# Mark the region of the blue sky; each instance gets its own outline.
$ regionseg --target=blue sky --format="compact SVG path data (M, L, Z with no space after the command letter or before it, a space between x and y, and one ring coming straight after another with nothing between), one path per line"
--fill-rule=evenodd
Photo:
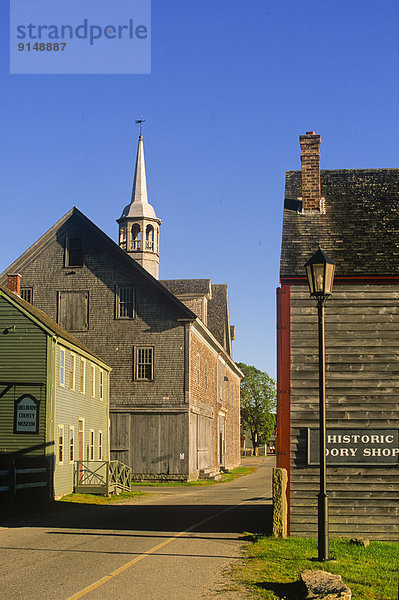
M378 1L251 0L245 3L234 0L152 0L152 67L150 75L9 75L9 13L6 1L0 6L0 51L1 177L2 236L0 242L0 268L1 272L74 204L116 241L117 219L130 198L138 131L133 122L142 114L145 119L144 137L149 198L162 222L161 235L160 278L210 278L215 283L228 283L232 324L236 324L235 360L253 364L275 376L275 290L279 282L279 261L285 170L300 168L298 136L312 129L321 134L321 168L386 168L399 166L399 1Z

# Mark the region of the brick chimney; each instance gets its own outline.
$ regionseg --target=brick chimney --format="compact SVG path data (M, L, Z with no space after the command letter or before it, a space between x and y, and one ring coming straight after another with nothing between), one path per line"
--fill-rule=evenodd
M301 156L302 170L302 208L303 212L320 210L321 206L320 162L320 136L313 131L309 131L304 135L300 135Z
M20 296L21 282L21 276L18 272L17 274L7 274L8 280L7 286L9 290Z

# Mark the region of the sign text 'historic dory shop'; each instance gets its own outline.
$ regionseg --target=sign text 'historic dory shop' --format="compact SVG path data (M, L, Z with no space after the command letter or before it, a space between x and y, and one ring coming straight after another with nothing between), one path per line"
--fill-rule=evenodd
M15 401L14 422L14 433L24 433L37 434L39 431L39 401L31 395L23 395Z
M363 465L367 466L374 465L399 465L399 432L395 429L327 429L326 436L326 457L327 465ZM319 429L308 429L308 465L319 465Z

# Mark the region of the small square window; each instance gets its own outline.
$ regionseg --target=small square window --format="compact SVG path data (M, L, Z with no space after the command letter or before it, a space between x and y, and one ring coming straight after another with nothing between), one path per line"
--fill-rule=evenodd
M153 379L154 365L154 356L153 347L135 347L135 359L134 378L137 380L144 380L148 381Z
M21 288L20 292L21 296L21 298L29 303L33 304L33 288L29 287L31 288Z
M65 267L79 267L83 266L84 262L83 241L82 237L67 237L65 247Z

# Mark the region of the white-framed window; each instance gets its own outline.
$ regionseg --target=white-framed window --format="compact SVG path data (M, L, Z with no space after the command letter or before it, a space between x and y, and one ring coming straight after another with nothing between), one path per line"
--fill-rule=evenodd
M90 393L91 397L95 398L95 365L91 363L90 366Z
M104 386L105 372L101 369L99 369L99 399L102 400L104 399Z
M137 380L148 381L153 380L154 374L154 347L143 346L141 347L134 347L134 379Z
M135 291L134 287L116 287L116 294L115 317L118 319L133 319L135 316Z
M69 387L72 391L73 390L75 389L75 380L76 362L76 358L75 354L70 353L69 372Z
M74 428L73 426L69 426L69 462L72 463L73 463L74 459Z
M58 441L57 446L58 446L57 451L58 457L57 455L58 463L59 464L63 464L64 460L64 426L62 425L58 425Z
M98 459L101 460L102 460L103 452L103 435L102 431L99 430L98 433Z
M94 430L90 430L90 435L89 454L89 460L92 461L94 460L94 456L95 440L95 434Z
M197 354L197 367L196 369L197 383L198 387L200 384L200 356L198 352Z
M79 388L80 392L84 394L85 392L86 371L86 360L83 358L81 358L80 363L80 379Z
M65 386L65 350L62 348L60 348L59 357L59 385L61 386Z

